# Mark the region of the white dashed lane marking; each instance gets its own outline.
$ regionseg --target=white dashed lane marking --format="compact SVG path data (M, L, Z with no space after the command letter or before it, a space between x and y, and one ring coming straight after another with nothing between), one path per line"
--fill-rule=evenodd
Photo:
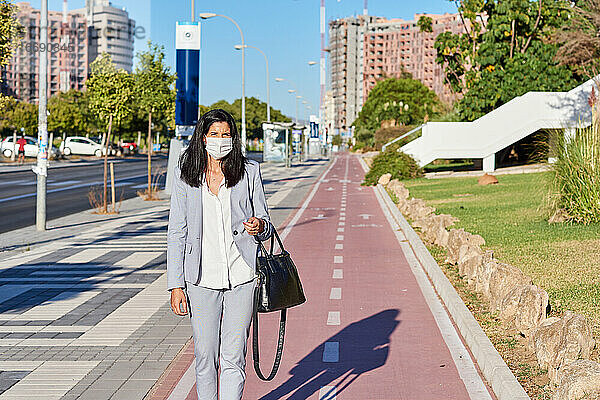
M333 272L333 279L343 279L343 269L334 269Z
M336 237L336 241L343 241L344 239L344 235L337 235Z
M343 256L334 256L334 263L343 263Z
M330 297L330 299L335 300L340 300L342 295L341 293L342 289L340 288L331 288Z
M343 248L343 244L339 243L338 243L336 244L335 245L335 250L342 250Z
M339 360L339 342L335 342L331 341L333 342L325 342L324 344L324 348L322 361L325 362L338 362Z
M340 312L338 311L329 311L328 314L327 325L340 325Z

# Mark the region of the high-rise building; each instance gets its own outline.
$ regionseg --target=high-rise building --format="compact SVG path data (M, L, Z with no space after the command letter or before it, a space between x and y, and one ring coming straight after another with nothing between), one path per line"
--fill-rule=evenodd
M405 21L401 19L390 19L363 15L334 20L329 22L329 81L333 99L334 119L334 133L348 130L358 115L371 90L378 80L388 77L399 76L402 68L431 89L444 101L452 101L455 97L450 88L444 81L444 73L442 67L435 62L436 54L434 43L438 34L445 32L460 33L464 31L459 14L446 14L441 15L431 14L416 14L414 21ZM416 23L421 16L431 17L433 33L421 32Z
M129 18L129 14L124 7L118 7L114 5L108 0L86 0L86 5L85 10L75 10L81 13L85 13L88 26L89 48L89 64L100 54L106 52L111 55L112 60L116 67L131 72L133 65L134 33L135 25L135 21Z
M351 125L357 117L363 103L363 78L362 69L364 34L367 24L375 18L361 15L355 17L351 17L330 21L329 26L329 44L328 48L329 56L329 80L331 87L334 109L334 134L348 130Z
M88 56L87 35L77 34L86 31L86 20L76 13L68 12L63 8L63 12L53 11L48 11L48 45L46 49L40 48L40 10L34 8L27 2L17 3L18 7L17 18L25 29L21 45L14 53L8 65L2 68L2 93L9 95L28 102L37 102L38 92L38 79L40 55L48 52L48 96L55 95L58 91L72 89L82 90L88 71Z
M20 47L16 50L8 64L0 71L2 78L0 89L2 93L27 102L37 102L39 64L40 54L48 52L48 95L52 96L61 91L66 91L70 89L83 90L89 71L89 65L101 52L109 52L116 67L131 71L133 64L133 47L135 22L128 17L128 13L122 8L113 7L107 0L86 0L86 8L68 11L66 0L63 0L63 11L48 11L48 49L40 49L40 10L33 8L29 2L17 2L18 10L17 17L26 30Z
M431 14L416 14L414 21L405 21L401 19L388 20L384 18L379 18L374 22L369 24L366 31L363 58L363 77L364 81L363 90L363 96L365 100L378 80L387 77L398 77L403 69L435 92L442 101L448 102L454 100L455 96L445 81L443 68L436 61L437 52L434 47L435 40L441 32L463 33L464 29L459 14L446 14L441 15ZM422 32L416 23L421 16L432 18L432 32Z

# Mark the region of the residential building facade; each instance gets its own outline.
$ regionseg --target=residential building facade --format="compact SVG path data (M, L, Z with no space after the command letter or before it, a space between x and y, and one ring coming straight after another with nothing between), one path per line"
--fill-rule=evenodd
M329 22L329 83L332 94L334 133L349 130L367 98L370 91L381 78L400 76L402 68L435 92L442 101L449 102L454 100L455 96L445 82L443 68L435 62L436 54L434 43L437 36L443 32L462 33L464 29L459 14L416 14L414 20L390 19L363 15L334 20ZM421 32L417 22L421 16L431 17L432 21L432 32Z
M25 29L21 45L15 52L7 65L0 72L2 79L0 86L1 92L27 102L36 103L38 96L38 78L40 55L48 54L48 73L47 77L49 97L70 89L83 90L88 76L90 63L104 50L111 55L116 67L131 71L133 64L133 30L136 23L129 18L125 10L111 6L108 0L86 0L86 8L68 11L66 0L63 0L63 12L48 10L48 49L40 49L40 10L33 8L29 2L19 2L17 17Z
M363 56L363 97L366 101L368 94L378 80L387 77L399 77L403 69L435 92L442 101L449 102L453 101L455 96L450 87L446 83L442 66L436 63L437 54L434 45L437 36L442 32L462 33L464 29L459 14L445 14L441 15L431 14L416 14L413 21L406 21L399 19L388 20L384 18L378 18L376 22L369 24L366 32ZM422 32L416 23L421 16L432 18L432 32Z

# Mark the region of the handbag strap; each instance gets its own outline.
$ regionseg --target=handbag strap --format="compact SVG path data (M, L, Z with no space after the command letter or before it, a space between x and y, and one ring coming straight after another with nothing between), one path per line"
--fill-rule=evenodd
M258 307L259 299L260 277L255 288L254 294L252 323L253 327L253 335L252 344L254 368L257 375L261 380L268 381L274 379L280 364L282 356L284 342L286 321L286 309L281 309L277 349L274 362L271 372L268 377L265 377L260 369L260 363L258 338L259 334L259 328ZM261 240L257 238L261 249L265 257L272 256L273 248L273 237L272 235L270 254L268 254ZM254 215L254 207L252 193L250 189L249 176L246 169L248 189L253 215ZM283 247L279 238L279 237L274 229L274 232L283 252Z
M253 326L253 338L252 342L253 350L253 359L255 372L260 379L264 381L269 381L274 378L279 368L282 356L284 342L286 321L286 309L281 309L277 348L274 363L271 371L268 377L264 376L260 368L260 366L258 336L258 312L257 308L259 299L258 298L259 291L258 289L259 285L257 285L254 295Z

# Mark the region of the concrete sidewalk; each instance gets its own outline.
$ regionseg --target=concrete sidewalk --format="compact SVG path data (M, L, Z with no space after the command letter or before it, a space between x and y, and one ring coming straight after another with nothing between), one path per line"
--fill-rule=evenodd
M175 316L169 309L165 271L168 201L144 202L136 198L124 202L118 216L101 216L85 212L51 221L47 232L39 233L30 227L0 235L0 324L0 400L9 399L142 399L191 336L189 321ZM281 166L265 164L261 166L272 218L277 225L293 211L328 161L315 160L287 169Z

